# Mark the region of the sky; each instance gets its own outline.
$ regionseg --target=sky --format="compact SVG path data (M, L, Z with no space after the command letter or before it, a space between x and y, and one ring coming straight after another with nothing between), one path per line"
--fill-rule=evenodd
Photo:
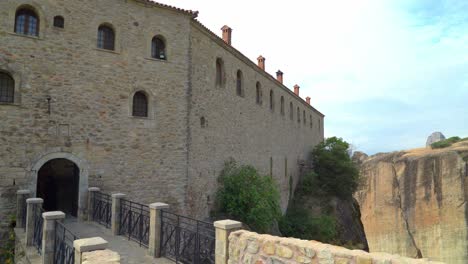
M261 54L266 58L266 71L274 76L278 69L284 72L285 86L292 88L296 84L301 86L300 97L310 96L313 106L325 115L325 137L338 136L352 144L355 149L371 154L420 147L424 146L427 138L432 132L440 131L447 137L453 136L468 137L468 0L300 0L281 1L277 0L242 0L232 1L224 0L208 1L160 0L160 2L183 8L199 11L198 20L220 36L222 25L233 27L232 45L253 61Z

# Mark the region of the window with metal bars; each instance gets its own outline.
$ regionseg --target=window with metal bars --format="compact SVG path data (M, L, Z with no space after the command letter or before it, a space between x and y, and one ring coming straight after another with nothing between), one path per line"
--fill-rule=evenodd
M13 103L14 101L14 81L12 77L8 74L6 73L0 72L0 102L3 103Z
M115 35L114 30L110 27L106 25L101 25L98 29L98 42L97 44L98 48L102 49L111 50L115 50Z
M133 97L132 115L138 117L148 117L148 99L145 93L141 92L136 92Z
M39 19L36 13L32 10L23 8L24 9L20 9L16 12L15 21L15 33L32 36L39 36Z
M158 36L157 36L152 39L152 58L160 59L163 60L167 60L166 51L166 47L165 42L162 37Z

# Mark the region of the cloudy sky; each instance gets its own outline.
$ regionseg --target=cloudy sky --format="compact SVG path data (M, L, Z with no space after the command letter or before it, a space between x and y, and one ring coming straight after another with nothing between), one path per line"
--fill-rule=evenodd
M199 20L216 33L220 33L220 29L225 23L233 28L233 45L253 61L261 54L266 58L267 71L273 75L279 68L284 72L285 84L290 87L297 83L301 86L301 97L310 96L314 106L326 115L325 126L325 136L339 136L351 143L358 149L370 154L423 146L428 135L434 131L441 131L447 136L468 136L468 0L310 0L306 1L252 0L200 0L196 1L178 0L159 0L164 3L199 11Z

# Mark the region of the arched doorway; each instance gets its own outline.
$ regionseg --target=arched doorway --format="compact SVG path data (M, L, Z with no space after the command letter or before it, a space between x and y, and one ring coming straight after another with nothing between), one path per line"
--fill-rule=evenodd
M49 161L42 165L37 174L37 188L36 192L37 196L44 199L44 209L47 211L57 211L55 210L63 211L67 215L71 215L77 218L78 206L80 171L77 165L68 159L60 158L49 160Z

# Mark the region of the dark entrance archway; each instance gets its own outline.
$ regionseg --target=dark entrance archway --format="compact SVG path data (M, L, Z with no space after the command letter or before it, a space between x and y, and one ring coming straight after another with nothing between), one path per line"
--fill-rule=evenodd
M44 199L44 209L47 211L54 211L58 210L77 218L79 185L79 169L76 164L69 160L60 158L58 159L54 159L49 161L42 166L38 172L37 185L37 192L36 190L37 197Z

